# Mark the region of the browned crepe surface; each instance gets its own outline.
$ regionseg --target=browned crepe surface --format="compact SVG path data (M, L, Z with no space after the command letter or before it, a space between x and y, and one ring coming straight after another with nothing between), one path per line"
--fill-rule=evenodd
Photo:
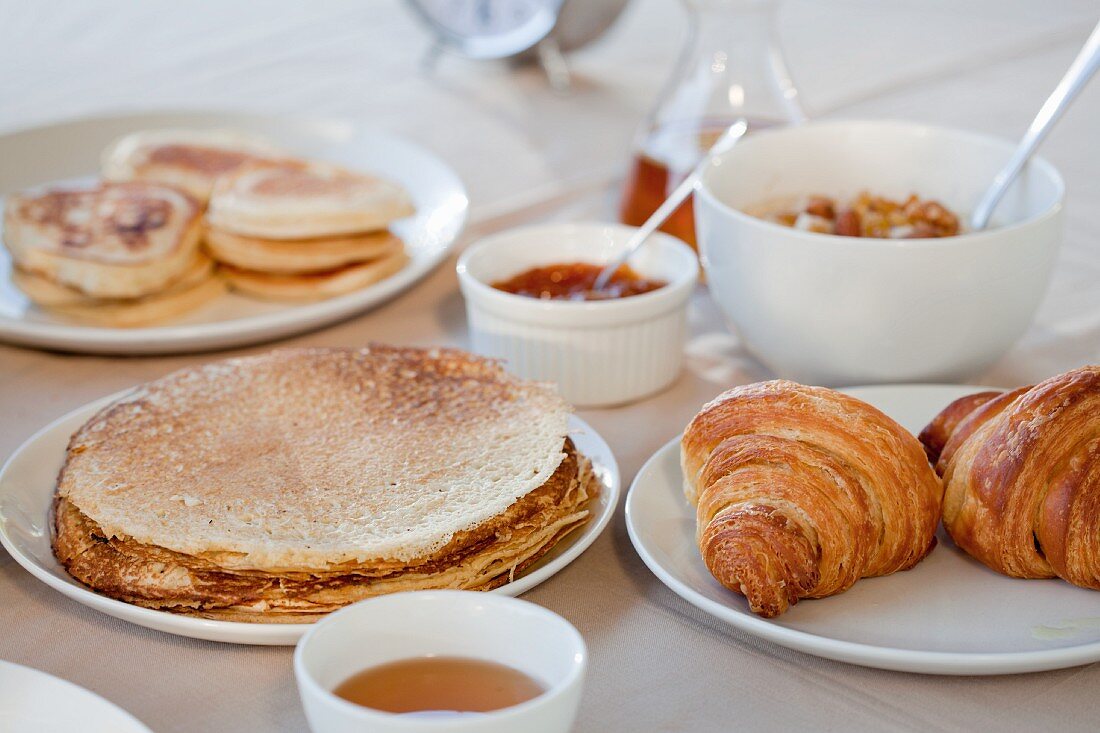
M287 572L229 571L206 559L136 542L124 537L110 537L68 500L60 496L55 507L55 554L74 577L107 596L146 607L225 620L260 622L307 622L351 602L393 591L446 588L487 590L499 586L543 556L564 536L588 519L587 505L598 492L598 484L587 462L567 438L564 459L549 480L511 505L505 512L456 535L438 552L407 562L383 559L336 568L328 572Z

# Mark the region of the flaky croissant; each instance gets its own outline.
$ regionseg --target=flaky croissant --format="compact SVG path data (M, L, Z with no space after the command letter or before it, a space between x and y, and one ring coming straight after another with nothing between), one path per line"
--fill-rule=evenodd
M965 397L946 407L920 435L946 485L942 521L957 545L990 568L1010 576L1025 578L1047 578L1057 576L1082 587L1100 589L1100 366L1087 366L1008 393Z
M779 380L733 388L706 405L689 425L680 443L685 495L697 509L697 542L707 568L722 585L747 597L751 610L765 617L776 617L801 598L819 598L842 592L863 577L885 575L914 566L933 548L943 490L917 440L898 424L865 402L831 390Z

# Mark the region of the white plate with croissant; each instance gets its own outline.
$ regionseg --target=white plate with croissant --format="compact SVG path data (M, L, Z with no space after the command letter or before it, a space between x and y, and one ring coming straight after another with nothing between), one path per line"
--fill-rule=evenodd
M1006 674L1065 668L1100 660L1100 367L1084 367L1033 386L1003 393L967 386L913 385L854 388L841 393L779 381L735 388L707 404L687 428L681 467L681 437L661 448L640 471L625 502L628 532L642 559L664 584L702 611L777 644L822 657L878 668L933 674Z

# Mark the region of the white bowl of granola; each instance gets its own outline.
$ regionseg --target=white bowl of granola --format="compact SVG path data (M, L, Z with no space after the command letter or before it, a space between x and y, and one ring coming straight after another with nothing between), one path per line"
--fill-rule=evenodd
M1033 159L1008 191L987 230L969 233L962 224L953 232L950 218L963 221L1012 151L1013 143L979 134L912 123L881 121L836 121L756 133L716 160L706 173L694 207L701 257L713 296L750 351L780 376L826 385L902 381L940 381L966 379L1001 357L1028 327L1045 292L1061 238L1063 183L1057 171L1043 159Z

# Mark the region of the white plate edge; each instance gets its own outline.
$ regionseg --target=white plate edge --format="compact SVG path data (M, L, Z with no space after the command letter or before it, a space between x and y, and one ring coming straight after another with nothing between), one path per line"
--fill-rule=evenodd
M28 677L35 679L45 679L51 684L55 684L68 689L77 691L81 695L111 710L121 720L132 726L133 733L152 733L151 729L130 712L112 701L79 684L37 668L7 660L0 660L0 673L6 668L12 668L23 674L29 673ZM127 731L121 731L118 733L127 733Z

